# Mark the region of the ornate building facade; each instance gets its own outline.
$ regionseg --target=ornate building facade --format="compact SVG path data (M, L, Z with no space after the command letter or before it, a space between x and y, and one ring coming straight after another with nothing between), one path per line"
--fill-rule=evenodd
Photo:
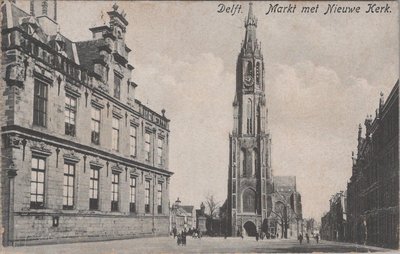
M228 185L227 212L228 216L228 234L235 236L245 234L251 236L261 231L272 235L276 235L279 214L285 210L285 237L288 232L288 228L293 229L297 235L301 227L302 220L301 195L297 192L295 177L273 177L271 162L271 139L268 127L268 110L266 104L266 88L264 80L264 64L261 46L256 37L257 20L253 13L252 4L250 3L248 15L245 21L245 37L237 60L236 79L236 91L233 106L234 123L233 130L230 136L230 151Z
M112 239L169 234L169 182L172 174L168 168L169 123L164 110L160 113L155 112L135 98L136 84L131 80L133 67L127 60L131 50L125 43L127 22L125 13L115 4L112 10L108 11L109 23L91 28L92 40L73 42L60 33L57 21L57 8L55 0L41 1L31 1L30 14L22 10L12 1L4 1L1 6L2 20L2 75L0 115L1 135L1 225L4 245L18 245L98 239Z
M382 93L379 103L379 107L376 111L376 115L374 120L370 114L365 121L365 137L362 136L362 125L359 126L358 138L357 155L353 155L353 162L352 175L347 186L348 230L348 236L346 240L353 242L364 243L371 245L394 248L398 248L399 238L399 120L399 81L397 81L388 97L385 101Z

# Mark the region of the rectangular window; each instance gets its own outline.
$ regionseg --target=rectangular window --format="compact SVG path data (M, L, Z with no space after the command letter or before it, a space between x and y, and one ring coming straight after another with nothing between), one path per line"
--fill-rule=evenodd
M119 143L119 119L113 117L112 122L112 149L118 151Z
M157 210L159 214L162 214L162 183L158 183L157 188Z
M63 209L73 209L74 201L74 183L75 169L75 165L66 163L64 165L64 171L63 192Z
M32 157L31 166L31 181L30 202L30 207L34 209L37 209L44 208L44 196L45 174L45 170L46 164L45 159L42 158Z
M158 164L161 165L163 164L163 140L162 138L158 138L157 154L157 156Z
M130 126L130 155L132 156L136 156L136 148L137 140L136 142L137 128L134 126Z
M150 135L149 133L145 133L145 142L144 146L145 154L145 159L146 161L150 161L150 154L151 148L150 148L151 146Z
M236 181L232 181L232 193L236 193Z
M232 208L235 209L236 209L236 195L232 195Z
M92 168L90 169L90 173L89 200L89 209L92 210L98 210L99 208L99 169Z
M67 95L65 98L65 133L66 135L75 136L76 126L76 98L74 98L70 96Z
M136 178L131 176L130 181L130 212L134 213L135 211L136 213Z
M38 80L35 80L34 87L34 95L33 116L33 124L39 126L46 127L47 111L47 85L42 82Z
M145 213L150 213L150 182L151 181L147 180L145 182Z
M118 75L114 74L114 97L118 99L120 99L120 93L121 81L121 77Z
M93 144L97 144L97 146L100 142L100 117L101 113L100 109L92 107L91 114L91 140Z
M115 173L112 173L112 184L111 201L111 211L118 211L119 207L118 209L119 184L119 174Z

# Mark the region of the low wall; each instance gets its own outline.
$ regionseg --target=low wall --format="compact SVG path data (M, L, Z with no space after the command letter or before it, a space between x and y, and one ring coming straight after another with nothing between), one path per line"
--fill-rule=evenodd
M16 246L49 243L58 243L105 240L135 238L140 237L163 236L168 235L169 220L167 216L140 216L86 215L73 214L69 215L63 214L48 214L44 215L14 215L14 240L10 239L12 245Z

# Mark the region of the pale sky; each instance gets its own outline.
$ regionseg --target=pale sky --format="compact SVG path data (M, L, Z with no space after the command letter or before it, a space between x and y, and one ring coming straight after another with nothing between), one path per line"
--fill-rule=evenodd
M322 15L328 3L319 3L320 14L281 14L265 15L271 2L254 2L254 12L258 19L257 38L261 41L266 70L266 93L269 110L269 126L272 136L272 164L274 175L297 175L297 187L302 196L304 217L315 217L318 221L323 212L329 210L329 196L345 188L351 173L351 151L356 149L358 123L363 123L367 114L375 115L381 90L387 96L398 78L398 2L389 2L392 12L387 14L342 14ZM247 2L240 2L243 12L235 15L217 12L219 2L139 2L119 1L119 6L125 10L129 24L127 31L127 44L132 50L129 60L134 65L133 80L139 85L136 92L137 98L158 112L165 107L167 117L171 118L170 169L175 173L171 181L170 198L172 203L178 196L183 204L199 206L209 192L214 194L221 203L225 200L227 191L229 133L233 125L232 103L235 91L235 67L241 41L244 37L244 20L248 7ZM110 11L113 1L63 2L58 1L58 20L63 34L74 41L91 39L89 28L96 24L101 24L101 12ZM369 2L335 2L340 5L359 6L364 10ZM25 10L29 10L29 1L16 0ZM314 5L318 2L296 3L299 10L302 5ZM228 6L234 2L224 2ZM285 2L275 2L285 6Z

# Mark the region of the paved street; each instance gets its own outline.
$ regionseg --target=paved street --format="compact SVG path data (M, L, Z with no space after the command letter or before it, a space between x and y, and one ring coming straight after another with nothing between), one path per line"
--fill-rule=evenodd
M67 244L21 247L3 249L0 254L65 254L70 253L77 254L81 253L88 254L112 254L145 253L283 253L294 252L299 253L322 252L333 252L337 253L350 252L390 252L391 250L373 247L368 247L353 244L322 241L319 245L313 241L309 244L300 244L294 240L265 240L256 242L254 238L247 238L243 239L237 238L230 238L226 239L220 238L208 238L196 239L188 238L187 242L187 246L177 246L175 240L167 237L161 238L152 238L96 242Z

